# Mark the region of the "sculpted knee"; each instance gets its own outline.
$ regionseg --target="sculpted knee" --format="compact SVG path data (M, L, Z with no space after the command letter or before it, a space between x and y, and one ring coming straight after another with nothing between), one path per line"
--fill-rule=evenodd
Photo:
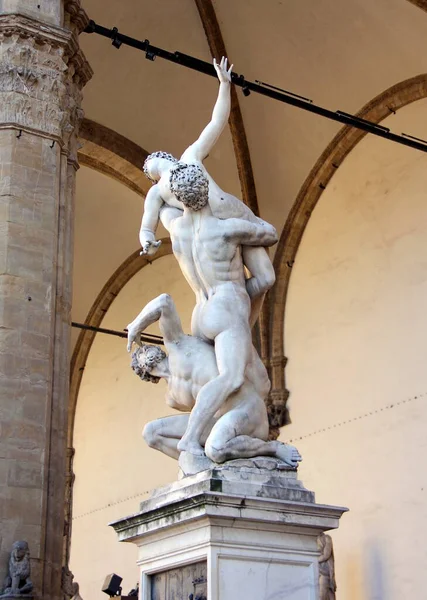
M164 306L169 306L174 303L173 302L172 298L169 294L165 293L162 293L159 297L159 299L160 303Z
M236 392L243 386L244 382L244 377L243 375L239 375L233 374L234 375L230 375L228 380L229 382L229 386L230 394Z
M158 441L158 434L156 422L154 421L146 424L143 430L142 435L145 441L149 447L153 447L155 448Z
M219 449L213 447L212 444L207 441L205 447L205 453L208 458L212 461L216 463L222 463L226 460L226 456L225 452Z
M262 285L263 289L268 290L273 286L276 280L275 272L274 271L273 266L271 269L264 271L263 275L262 276Z

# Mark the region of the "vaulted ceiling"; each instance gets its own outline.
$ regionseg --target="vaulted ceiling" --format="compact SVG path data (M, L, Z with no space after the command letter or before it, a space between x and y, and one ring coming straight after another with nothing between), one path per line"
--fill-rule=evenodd
M250 80L259 79L310 98L322 106L354 113L390 87L427 71L425 47L427 14L418 7L424 0L347 0L343 3L332 0L267 0L215 0L212 4L227 53L236 70ZM160 149L179 155L197 136L208 120L216 97L217 85L213 79L158 58L155 62L146 60L143 53L124 46L117 51L106 38L82 33L81 43L94 71L94 77L84 90L84 107L87 118L112 130L149 152ZM247 140L261 216L275 225L280 232L303 184L319 157L340 129L339 124L255 94L245 98L239 89L237 93ZM96 296L108 277L138 245L137 235L142 203L141 196L84 167L78 178L76 241L80 248L76 260L74 318L83 320ZM198 10L211 4L209 0L139 0L84 0L83 5L90 18L107 27L117 26L119 31L172 51L178 50L205 60L211 60L210 47L219 47L212 23ZM207 161L207 167L224 189L241 196L241 187L231 134L227 130ZM405 118L396 119L397 134L402 131L423 137L423 125L410 118L410 111L405 111ZM100 256L93 262L86 257L99 248ZM389 127L394 128L393 109L390 105Z

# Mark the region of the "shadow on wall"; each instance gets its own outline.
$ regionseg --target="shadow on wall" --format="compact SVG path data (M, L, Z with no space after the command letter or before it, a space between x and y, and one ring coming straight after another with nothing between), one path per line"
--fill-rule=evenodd
M384 553L377 541L371 539L366 542L364 547L348 556L346 563L346 590L340 583L340 578L337 582L337 598L341 599L341 594L345 594L345 600L388 600L388 596L386 588L387 575L386 568L386 561Z
M351 554L346 561L346 582L348 582L347 589L345 590L347 593L346 599L350 600L362 600L360 596L360 583L363 579L361 565L358 554ZM336 593L338 599L343 592L343 588L339 576L337 579L337 591ZM335 560L339 560L339 556L338 558Z
M386 571L386 562L383 551L379 546L377 541L369 541L366 545L366 550L364 554L366 558L365 567L366 578L365 576L366 596L367 600L386 600L388 596L386 588L386 583L389 579L389 575Z

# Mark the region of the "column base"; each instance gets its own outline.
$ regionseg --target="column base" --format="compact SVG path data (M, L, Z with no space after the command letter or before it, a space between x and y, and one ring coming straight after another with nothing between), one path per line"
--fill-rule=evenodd
M141 571L141 600L168 600L179 592L185 600L193 593L193 599L206 597L210 600L262 599L318 600L318 559L317 538L320 533L338 527L339 520L346 508L316 504L313 492L307 490L297 478L296 471L285 467L280 471L276 459L259 458L233 461L185 477L179 481L153 491L151 498L141 503L139 512L111 524L117 533L120 541L132 542L138 546L138 561Z

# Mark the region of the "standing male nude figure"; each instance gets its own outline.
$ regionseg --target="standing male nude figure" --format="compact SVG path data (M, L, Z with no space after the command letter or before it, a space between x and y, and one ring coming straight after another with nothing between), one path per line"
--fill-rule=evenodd
M151 179L158 182L147 195L140 235L144 253L153 253L158 245L154 235L159 216L171 236L173 252L185 277L196 295L196 306L193 312L192 323L192 335L214 343L218 375L203 386L198 395L196 404L190 416L187 430L178 445L179 450L202 455L201 437L205 428L230 395L238 391L244 383L246 369L255 351L252 345L250 323L257 315L260 305L251 305L251 299L262 297L266 290L259 282L265 269L272 269L270 260L264 248L277 243L277 234L273 227L255 216L236 198L222 191L208 175L201 162L207 155L219 136L228 117L230 75L224 58L219 66L214 62L220 81L220 92L211 121L196 142L186 150L179 163L165 153L158 153L147 159L145 169ZM241 248L245 248L245 262L254 277L246 283Z

